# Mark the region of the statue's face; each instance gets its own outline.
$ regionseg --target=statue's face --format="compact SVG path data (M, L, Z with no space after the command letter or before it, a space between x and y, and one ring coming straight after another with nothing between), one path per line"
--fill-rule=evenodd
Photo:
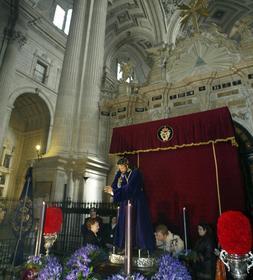
M128 165L123 164L119 164L118 166L119 170L122 174L125 174L126 173L128 169Z

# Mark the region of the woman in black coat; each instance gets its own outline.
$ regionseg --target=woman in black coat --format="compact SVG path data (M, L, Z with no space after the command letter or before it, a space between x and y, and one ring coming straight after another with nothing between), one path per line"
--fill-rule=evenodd
M91 244L101 247L103 246L103 243L101 239L97 234L99 230L99 221L95 218L91 218L87 221L86 225L88 230L86 232L84 236L84 245Z
M196 242L194 249L194 267L193 265L194 273L194 279L201 280L213 280L215 277L215 271L216 257L214 253L215 245L215 241L210 227L206 224L199 224L198 227L198 233L199 237L197 241Z

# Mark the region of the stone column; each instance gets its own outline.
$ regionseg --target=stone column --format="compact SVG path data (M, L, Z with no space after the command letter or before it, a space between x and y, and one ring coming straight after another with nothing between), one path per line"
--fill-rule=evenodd
M86 200L101 201L104 186L106 182L106 175L109 169L108 164L98 156L98 145L99 103L103 69L104 46L107 9L107 0L74 0L73 14L66 48L55 113L55 118L53 126L52 135L51 146L47 155L41 162L41 173L46 174L50 161L52 163L48 180L52 180L55 187L54 195L52 199L57 199L56 194L61 192L64 184L69 182L68 177L63 183L63 179L69 176L69 169L73 170L73 179L74 183L73 188L70 193L72 200L77 201ZM88 177L92 177L92 184L87 185L84 181L83 176L86 172ZM58 170L63 164L66 176L64 178ZM73 160L75 164L70 164Z
M74 117L76 113L76 101L77 95L80 85L80 78L83 65L81 65L83 49L82 51L82 45L85 35L84 31L85 25L87 2L86 0L75 0L74 3L71 23L65 53L57 100L54 124L52 134L51 146L49 152L50 156L60 155L69 157L71 150L71 146L73 137Z
M99 103L103 71L104 48L107 6L107 1L94 0L92 19L88 49L88 55L86 61L86 66L82 81L81 82L81 99L79 111L79 139L77 147L81 156L86 155L98 156L98 136L99 114Z
M108 158L108 154L110 142L110 133L110 115L106 115L111 113L110 112L109 110L107 111L100 111L101 116L100 114L99 128L98 147L98 153L105 159L107 159Z
M2 65L0 71L0 120L1 118L0 127L0 147L1 151L4 143L4 139L9 122L12 109L8 103L9 97L12 91L12 86L15 79L16 64L18 53L21 48L26 42L26 38L22 34L22 33L18 31L14 31L12 35L9 39L8 45L4 56Z

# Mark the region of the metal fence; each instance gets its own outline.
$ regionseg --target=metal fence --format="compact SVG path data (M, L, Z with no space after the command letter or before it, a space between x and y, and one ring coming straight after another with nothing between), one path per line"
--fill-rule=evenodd
M63 201L61 202L55 202L49 205L50 206L61 207L63 214L63 222L62 231L58 235L57 239L51 251L53 253L60 256L67 256L74 252L77 249L82 246L83 238L81 231L81 226L89 215L90 209L95 207L98 215L103 218L104 223L109 223L109 217L117 215L117 205L112 203L102 203L92 202L84 203L68 201ZM0 271L11 265L11 258L14 251L15 251L16 241L15 237L11 233L11 218L17 204L18 203L11 201L11 207L7 207L7 212L4 221L0 225ZM37 232L34 228L25 239L25 245L24 256L27 257L34 254ZM10 205L8 201L4 201L6 205ZM41 247L43 252L43 239ZM1 233L5 231L5 235Z
M11 239L1 239L0 242L0 271L7 268L8 267L12 264L13 255L15 251L17 240L13 238L9 238ZM33 231L28 237L24 239L24 250L23 252L24 256L24 260L25 258L26 260L29 255L33 255L34 251L35 241L35 235Z
M104 223L109 223L109 217L117 215L117 205L110 203L100 203L90 202L86 203L74 202L65 202L56 202L51 205L59 207L63 210L63 225L61 233L58 235L57 240L53 249L53 253L61 255L69 255L83 244L83 237L81 233L81 226L89 215L90 209L95 208L99 216L103 218Z

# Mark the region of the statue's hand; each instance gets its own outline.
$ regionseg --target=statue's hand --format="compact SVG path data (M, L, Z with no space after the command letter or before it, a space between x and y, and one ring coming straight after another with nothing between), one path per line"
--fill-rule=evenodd
M104 192L109 193L107 194L113 195L113 191L111 186L105 186L104 188Z

